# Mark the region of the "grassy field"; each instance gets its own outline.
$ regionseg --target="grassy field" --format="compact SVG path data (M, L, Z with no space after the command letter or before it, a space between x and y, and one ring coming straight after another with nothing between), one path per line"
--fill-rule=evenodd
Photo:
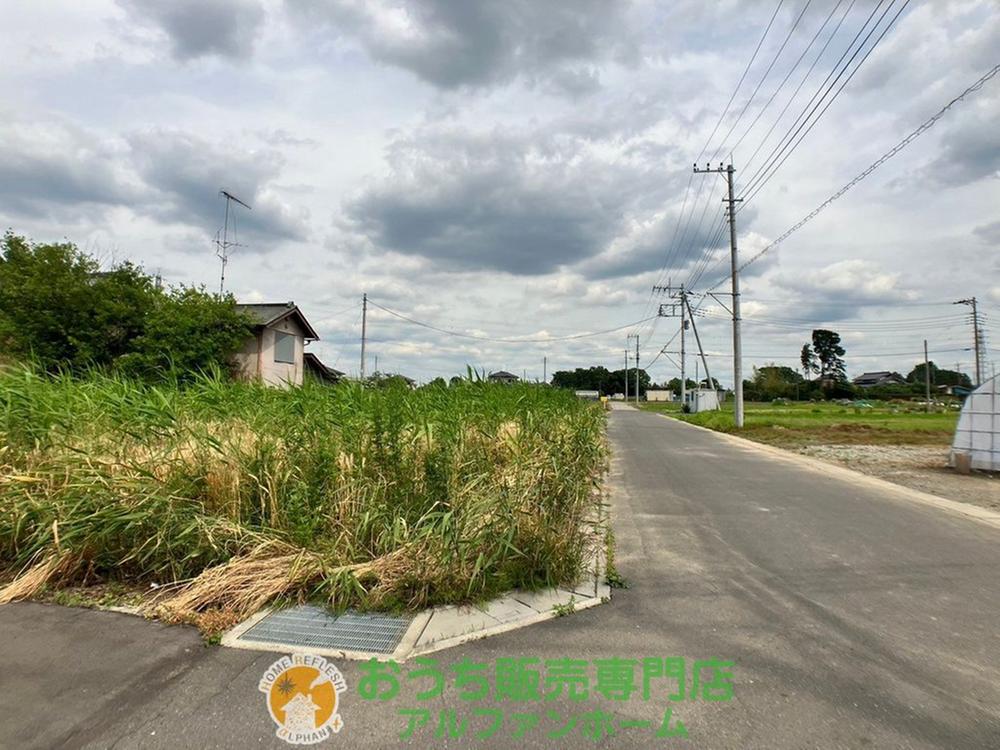
M745 427L739 434L751 439L783 447L797 447L816 444L850 444L947 445L951 442L958 416L958 409L926 413L920 405L871 401L869 407L826 402L751 403L745 404ZM731 400L721 411L682 415L676 403L651 402L641 405L646 410L664 413L694 424L725 432L735 432Z
M310 599L338 607L401 609L484 599L512 587L536 587L574 580L594 533L592 527L606 455L603 410L562 391L525 385L505 386L468 382L450 387L363 389L353 384L282 390L206 377L188 386L154 385L98 374L81 379L44 377L26 368L0 369L0 586L0 602L48 594L67 586L123 584L147 591L145 610L173 620L227 624L273 601Z

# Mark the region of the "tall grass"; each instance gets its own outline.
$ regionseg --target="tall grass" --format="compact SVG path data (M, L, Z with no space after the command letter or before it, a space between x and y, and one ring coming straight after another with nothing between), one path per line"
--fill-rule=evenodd
M0 601L30 596L44 586L110 579L157 585L151 608L181 618L220 609L242 616L280 597L322 599L337 607L408 608L481 599L514 586L532 587L569 581L577 575L588 543L605 455L602 411L563 392L529 385L502 386L472 381L449 387L365 389L353 384L276 389L209 376L183 386L171 382L157 386L98 372L82 378L43 376L28 367L0 369L0 574L8 582Z

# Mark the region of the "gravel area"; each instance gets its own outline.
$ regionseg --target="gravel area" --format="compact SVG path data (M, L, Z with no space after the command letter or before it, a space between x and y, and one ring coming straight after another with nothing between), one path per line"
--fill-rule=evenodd
M799 453L842 465L857 471L947 499L968 503L1000 511L1000 475L981 472L964 475L957 474L947 466L949 448L935 446L859 445L824 444L807 446L796 449Z

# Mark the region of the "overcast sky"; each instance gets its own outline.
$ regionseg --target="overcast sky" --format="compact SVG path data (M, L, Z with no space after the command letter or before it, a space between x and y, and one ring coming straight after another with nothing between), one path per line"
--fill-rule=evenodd
M0 224L39 241L69 239L108 263L129 258L174 284L218 285L219 264L211 244L223 220L222 187L248 202L253 211L237 210L239 247L228 267L227 287L242 301L295 301L322 336L312 347L329 365L354 373L359 365L361 296L408 317L468 336L544 341L512 344L442 334L369 309L369 351L381 368L425 380L475 367L540 377L545 356L549 371L597 364L622 367L627 333L638 328L644 365L677 331L676 318L567 342L544 339L619 328L651 314L650 287L658 281L691 282L699 293L726 279L729 240L714 231L722 217L722 178L690 174L695 158L733 159L741 192L874 11L886 27L905 0L785 0L690 0L650 2L499 0L6 0L0 7ZM743 273L746 368L771 362L798 367L798 352L814 326L832 327L844 336L849 374L874 369L910 370L926 336L935 361L970 371L972 332L952 300L977 295L987 318L988 363L1000 356L1000 75L950 111L929 132ZM766 246L1000 61L1000 9L995 0L913 0L811 131L737 217L742 258ZM716 378L731 384L731 332L723 309L709 298L698 324ZM666 355L651 368L657 382L678 374Z

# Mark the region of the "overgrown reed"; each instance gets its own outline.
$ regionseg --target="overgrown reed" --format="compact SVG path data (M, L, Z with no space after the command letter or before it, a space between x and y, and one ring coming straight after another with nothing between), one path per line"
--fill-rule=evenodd
M41 587L108 579L157 585L149 607L181 620L221 609L240 617L277 598L322 599L333 605L396 609L481 599L514 586L533 587L569 581L577 575L589 541L605 454L602 411L565 393L532 385L502 386L469 381L449 387L365 389L353 384L276 389L206 375L190 385L153 385L97 372L82 378L45 376L23 366L0 369L0 576L8 585L0 591L0 601L33 596Z

